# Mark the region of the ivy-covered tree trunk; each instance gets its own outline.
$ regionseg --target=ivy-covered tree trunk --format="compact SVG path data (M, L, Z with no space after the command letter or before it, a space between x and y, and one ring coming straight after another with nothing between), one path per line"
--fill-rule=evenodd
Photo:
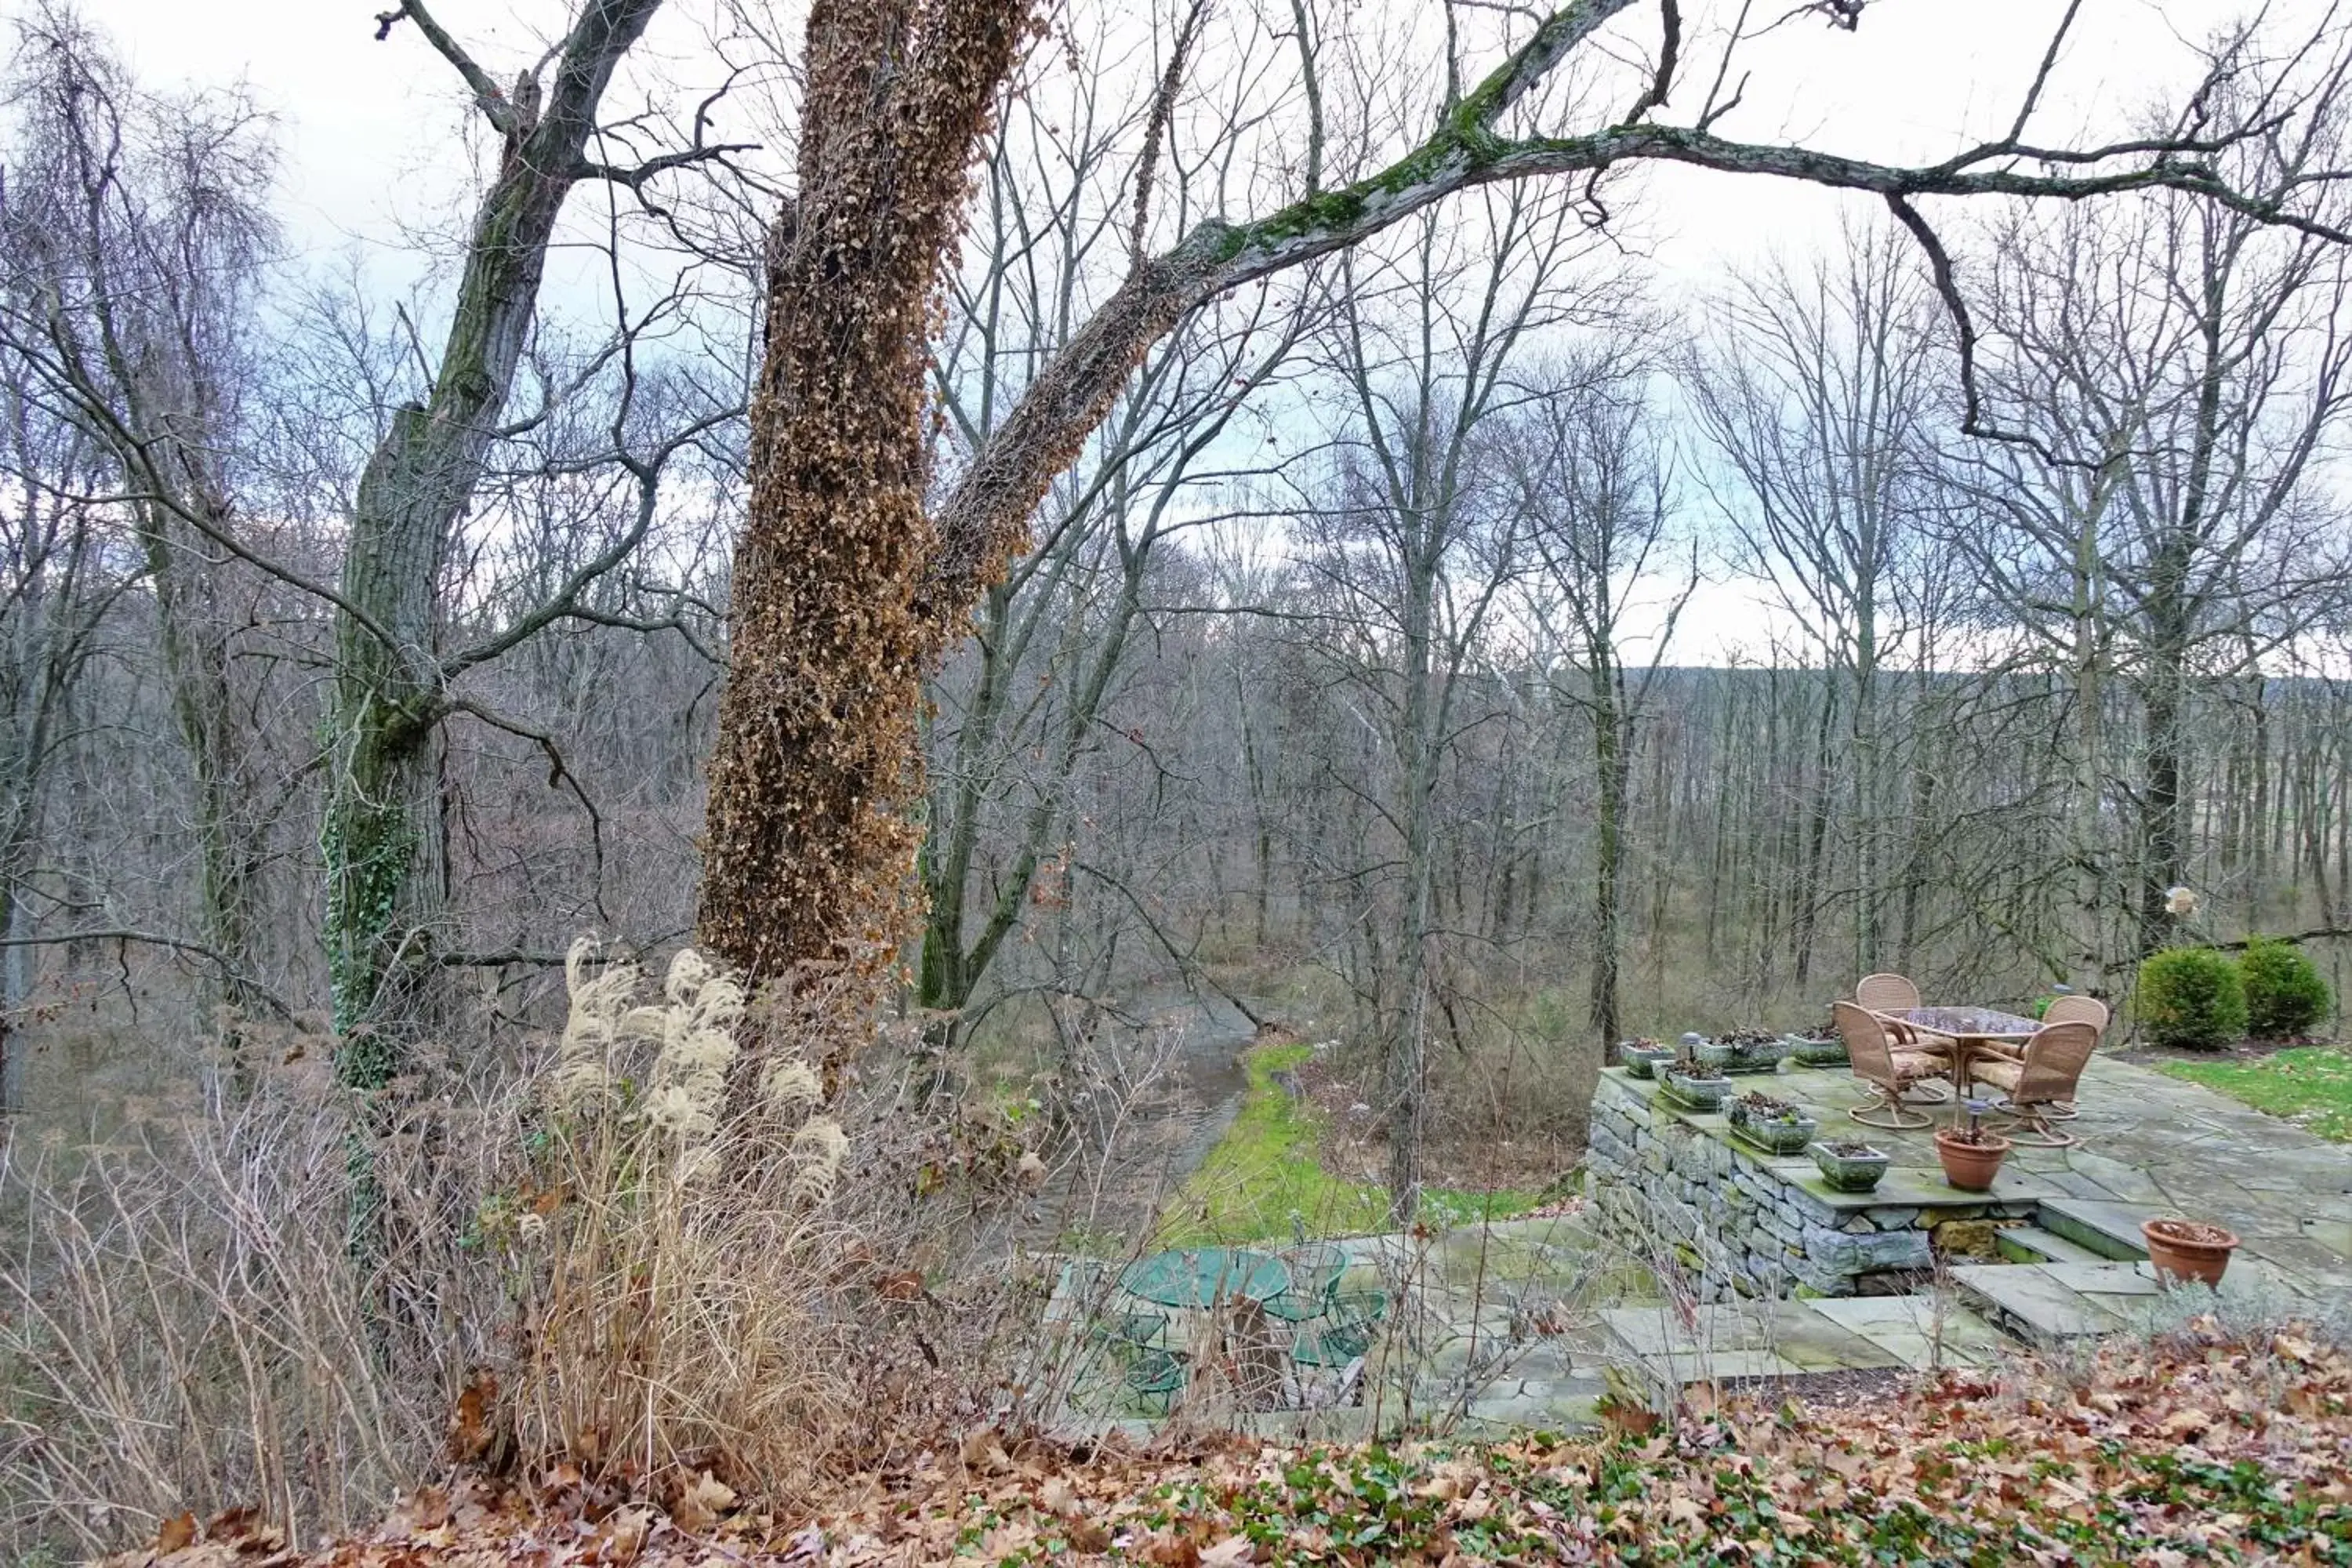
M907 924L916 828L903 809L919 795L917 727L922 671L939 646L939 620L961 618L972 601L934 605L923 597L937 537L925 510L925 390L929 307L959 226L967 172L1032 14L1026 0L954 0L923 8L881 0L814 0L807 25L798 201L778 226L771 265L767 349L752 412L750 511L733 563L731 666L712 763L700 919L702 940L756 976L776 977L806 962L878 970Z
M908 926L920 769L916 740L921 669L966 629L971 609L1027 542L1030 510L1101 420L1145 351L1214 294L1343 248L1469 185L1568 168L1597 169L1624 154L1597 136L1514 161L1495 126L1566 56L1634 0L1579 0L1556 13L1444 116L1427 142L1376 174L1243 225L1208 218L1163 253L1145 258L1043 367L936 510L927 512L922 424L929 298L958 230L966 172L1036 9L1026 0L948 0L924 10L890 0L815 0L807 25L798 195L774 235L766 353L751 417L751 506L734 561L730 671L711 767L699 923L702 941L756 976L777 977L802 964L882 967Z
M439 587L456 527L471 501L532 323L549 248L562 205L575 184L596 174L584 158L602 98L620 60L642 35L661 0L583 0L545 89L528 73L510 90L499 89L415 0L411 0L380 24L411 21L459 72L503 142L499 171L478 209L441 356L426 402L401 408L361 478L340 592L330 719L333 768L321 838L328 883L324 936L341 1077L356 1088L380 1088L402 1068L404 1041L437 1018L443 992L435 946L448 892L441 803L439 722L448 711Z

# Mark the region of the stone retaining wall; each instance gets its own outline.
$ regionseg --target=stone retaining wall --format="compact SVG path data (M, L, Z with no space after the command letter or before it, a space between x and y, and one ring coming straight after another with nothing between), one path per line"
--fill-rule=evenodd
M1652 1257L1672 1256L1689 1271L1704 1301L1742 1296L1898 1294L1914 1287L1939 1255L1990 1259L1995 1226L2032 1216L2034 1203L1983 1201L1945 1187L1937 1194L1916 1181L1894 1182L1869 1194L1844 1194L1826 1187L1810 1159L1764 1156L1734 1141L1724 1116L1687 1113L1657 1098L1657 1086L1614 1068L1604 1070L1593 1101L1586 1158L1593 1210L1604 1229Z

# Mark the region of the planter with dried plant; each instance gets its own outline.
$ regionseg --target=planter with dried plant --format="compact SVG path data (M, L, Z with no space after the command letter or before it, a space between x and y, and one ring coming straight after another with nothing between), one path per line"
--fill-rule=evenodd
M1822 1068L1846 1066L1850 1060L1848 1047L1832 1025L1818 1024L1789 1034L1784 1039L1790 1058L1801 1066Z
M1847 1140L1813 1142L1809 1150L1826 1184L1839 1193L1864 1193L1875 1189L1890 1164L1889 1155L1864 1142Z
M1780 1156L1801 1152L1819 1130L1818 1120L1806 1116L1799 1107L1758 1091L1749 1091L1730 1101L1727 1111L1733 1132L1766 1153Z
M1664 1099L1688 1111L1712 1112L1719 1110L1731 1093L1730 1079L1700 1066L1698 1051L1706 1043L1703 1037L1688 1032L1679 1039L1670 1064L1659 1067Z
M1981 1192L1990 1189L2000 1163L2013 1145L2009 1139L1981 1127L1981 1116L1993 1106L1990 1100L1971 1099L1961 1102L1968 1117L1964 1125L1937 1129L1934 1142L1948 1184L1964 1191Z
M1648 1037L1637 1037L1618 1043L1617 1049L1619 1059L1632 1078L1652 1079L1658 1068L1673 1061L1675 1054L1673 1048Z
M2221 1226L2182 1218L2166 1217L2146 1220L2141 1228L2153 1267L2160 1281L2169 1286L2193 1282L2218 1288L2234 1250L2242 1244L2239 1236Z
M1774 1072L1790 1047L1781 1038L1764 1029L1736 1028L1695 1047L1701 1066L1725 1074L1758 1074Z

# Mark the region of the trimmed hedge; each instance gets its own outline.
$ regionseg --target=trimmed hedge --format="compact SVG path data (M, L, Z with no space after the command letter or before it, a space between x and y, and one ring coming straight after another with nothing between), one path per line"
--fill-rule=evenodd
M2307 955L2285 942L2252 939L2238 963L2245 1000L2248 1029L2254 1036L2266 1038L2283 1038L2305 1035L2329 1010L2332 1001L2330 990Z
M2212 948L2182 947L2164 950L2149 957L2140 966L2133 1008L2141 1031L2152 1044L2194 1049L2217 1049L2244 1036L2248 1026L2247 996L2238 965Z

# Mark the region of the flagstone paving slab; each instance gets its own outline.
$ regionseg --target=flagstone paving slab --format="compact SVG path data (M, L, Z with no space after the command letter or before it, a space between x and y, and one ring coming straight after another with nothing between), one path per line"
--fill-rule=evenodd
M2017 1351L2016 1342L1947 1292L1904 1296L1819 1300L1805 1303L1812 1310L1885 1350L1913 1370L1926 1371L1940 1367L1994 1365Z

